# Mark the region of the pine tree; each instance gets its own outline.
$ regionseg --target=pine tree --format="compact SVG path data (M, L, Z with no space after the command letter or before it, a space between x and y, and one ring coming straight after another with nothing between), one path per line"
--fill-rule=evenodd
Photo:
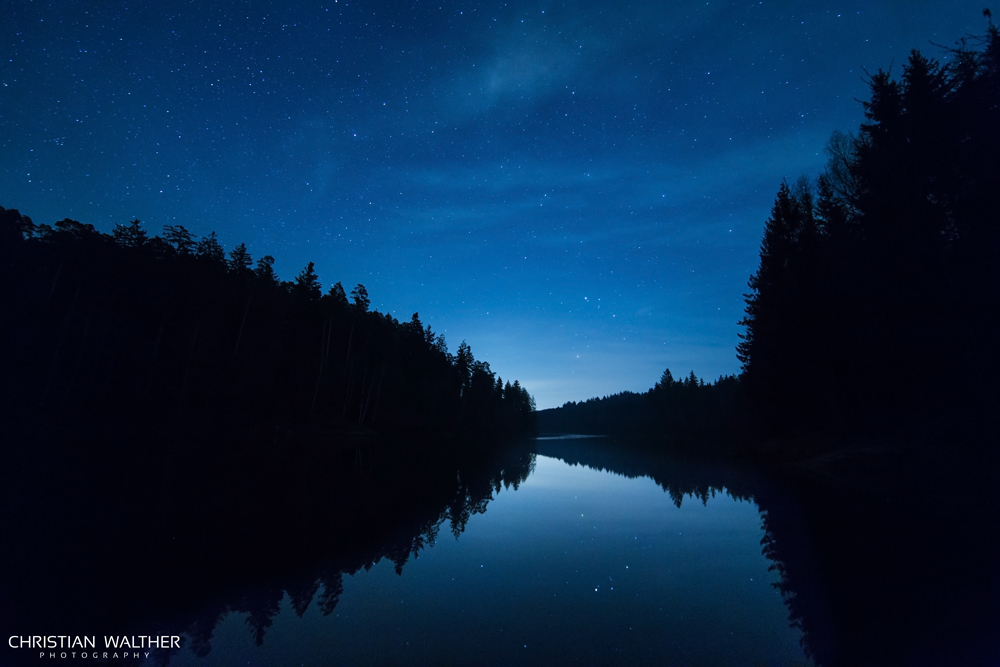
M276 286L279 281L276 273L273 268L275 258L269 255L265 255L258 260L254 273L258 279L268 285Z
M149 240L145 230L142 229L140 220L136 219L131 221L128 225L115 224L113 232L113 237L116 242L123 247L135 249L141 248L147 244Z
M228 269L233 273L240 275L246 275L250 273L253 262L252 258L244 243L240 243L229 254Z
M472 368L475 362L470 346L463 340L458 348L455 359L455 367L459 380L460 395L464 395L468 389L470 383Z
M221 264L225 264L225 255L224 250L219 242L215 231L213 231L207 236L202 238L198 243L196 249L196 256L202 259L208 260L214 263Z
M163 229L165 233L163 237L166 242L173 247L176 252L181 255L189 255L194 252L196 245L194 238L191 232L182 225L165 225Z
M370 300L365 285L358 283L351 293L351 297L355 308L358 312L366 312L370 306Z
M314 269L314 262L309 262L305 268L297 275L293 284L293 292L301 298L308 301L319 301L321 294L321 285L317 275Z
M344 307L348 306L348 299L342 284L338 281L330 288L329 295L338 307Z

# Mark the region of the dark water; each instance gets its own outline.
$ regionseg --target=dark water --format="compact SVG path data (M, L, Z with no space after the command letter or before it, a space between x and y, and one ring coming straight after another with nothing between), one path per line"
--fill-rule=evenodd
M564 664L568 663L806 665L798 630L789 626L788 611L775 585L779 579L760 549L764 533L758 508L752 501L734 499L721 488L705 501L689 497L679 506L651 478L630 478L537 455L530 475L518 489L500 490L482 515L474 516L457 539L445 529L397 574L393 563L385 560L344 579L339 604L327 617L314 604L299 618L286 594L262 645L256 646L243 614L227 614L215 631L211 653L200 659L188 650L173 658L171 665L234 664L324 664L333 659L343 664Z
M532 664L800 665L845 666L1000 665L1000 488L997 459L986 447L864 453L816 466L759 467L742 461L692 462L657 454L634 443L595 439L540 440L501 447L476 443L332 442L282 433L233 438L222 434L148 434L88 439L50 425L46 430L3 441L0 577L0 665L39 664L38 652L8 648L7 637L40 635L179 635L181 650L106 661L121 665Z

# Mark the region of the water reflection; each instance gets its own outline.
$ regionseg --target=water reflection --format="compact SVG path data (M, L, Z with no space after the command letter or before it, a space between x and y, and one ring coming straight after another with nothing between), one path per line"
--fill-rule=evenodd
M720 488L693 502L679 503L648 478L628 478L538 455L531 474L517 490L500 491L480 507L487 512L466 523L458 540L441 530L398 574L391 563L381 563L344 577L338 606L328 619L318 609L299 618L291 594L284 599L262 646L255 648L239 615L228 616L216 631L211 659L234 662L318 664L332 656L346 664L464 664L563 664L567 663L676 664L806 664L796 630L789 628L788 612L773 584L779 580L759 548L763 534L759 512L751 502L735 500ZM199 665L193 654L186 652L170 664Z
M128 438L82 441L71 433L46 433L13 449L13 465L1 470L4 514L0 550L0 625L6 635L185 635L194 654L210 655L215 626L231 610L246 614L254 642L264 642L287 590L294 610L304 612L312 607L330 614L338 604L343 577L387 559L397 571L444 527L456 535L501 487L516 487L529 474L534 457L525 447L477 447L475 443L331 443L285 433L234 438L231 434L148 435L142 440ZM34 663L39 656L3 647L0 663ZM170 656L154 655L160 663Z
M704 499L723 486L736 497L753 499L763 513L765 532L762 546L780 580L777 585L784 595L791 621L803 631L803 649L816 664L826 666L1000 665L1000 459L992 446L960 441L939 448L855 449L805 466L757 467L738 460L712 465L657 456L641 443L585 441L546 441L537 451L628 476L648 475L678 502L688 493Z
M906 665L1000 665L1000 495L996 459L909 453L854 457L818 470L762 469L743 462L690 462L657 455L639 445L602 439L537 441L500 450L467 443L371 443L338 447L284 434L241 439L169 438L118 441L82 442L48 433L19 448L1 472L4 514L0 547L0 627L9 634L184 634L183 651L155 656L154 664L215 664L227 658L276 663L327 664L334 655L348 663L527 662L731 664ZM4 648L0 663L36 663L39 657Z

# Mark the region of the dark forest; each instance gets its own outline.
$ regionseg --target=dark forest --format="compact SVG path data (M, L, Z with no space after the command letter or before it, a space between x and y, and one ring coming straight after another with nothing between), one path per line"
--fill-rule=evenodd
M115 228L113 235L101 234L92 226L65 218L53 226L37 225L16 210L1 210L3 307L6 317L2 344L6 374L3 403L16 424L55 420L83 427L123 429L133 425L201 424L247 434L306 428L325 438L363 438L383 434L466 436L523 434L532 430L534 402L517 381L504 383L464 343L451 355L443 338L421 323L416 312L407 323L371 310L367 289L359 283L348 296L339 282L323 295L312 262L292 281L279 281L270 255L253 262L243 243L226 255L213 234L198 240L181 225L165 227L163 236L149 237L138 220Z
M812 438L811 452L859 437L934 438L945 433L975 433L986 426L995 403L1000 293L1000 161L1000 35L993 24L983 38L964 42L945 66L913 50L898 79L885 70L869 76L870 98L863 103L866 120L855 134L834 133L827 146L828 166L815 182L782 183L765 226L758 270L750 277L742 338L736 352L742 364L742 374L707 384L693 376L677 382L668 369L647 394L623 393L551 410L540 414L540 427L547 431L632 433L706 450L723 438L729 451L736 440L761 452L760 442Z

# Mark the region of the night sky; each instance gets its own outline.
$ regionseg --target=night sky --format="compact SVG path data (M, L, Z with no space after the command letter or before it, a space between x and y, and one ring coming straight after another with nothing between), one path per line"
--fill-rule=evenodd
M587 3L319 2L14 2L4 3L0 100L0 203L48 225L67 216L107 231L136 217L154 234L165 224L183 224L199 236L215 230L227 250L244 241L254 257L273 254L280 277L290 280L311 260L325 286L365 284L376 309L407 321L415 310L455 350L462 339L505 380L520 380L542 408L628 389L644 392L666 368L711 379L739 371L735 350L747 278L755 270L762 228L782 178L816 177L826 161L824 147L833 130L856 131L867 94L864 73L889 68L898 75L911 47L944 61L957 38L985 32L984 1L949 0Z

